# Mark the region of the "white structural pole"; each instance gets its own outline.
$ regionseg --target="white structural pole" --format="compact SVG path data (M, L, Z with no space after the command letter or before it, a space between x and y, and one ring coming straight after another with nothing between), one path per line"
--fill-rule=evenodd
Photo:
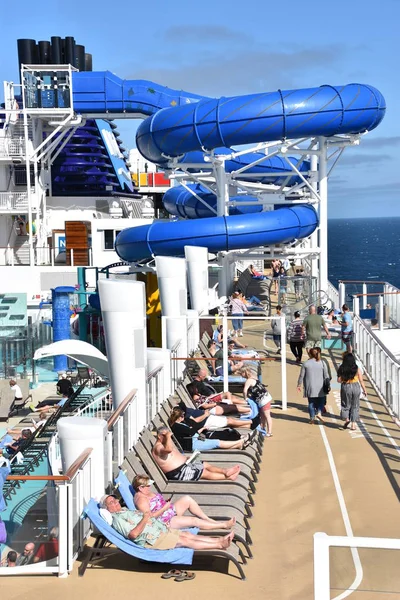
M147 351L145 286L144 282L101 279L98 284L105 334L105 339L109 366L114 409L116 409L133 389L137 389L137 415L136 432L140 430L146 423L146 375Z
M224 216L228 215L229 189L227 182L225 168L225 160L214 160L215 175L217 187L217 216ZM226 296L228 295L230 287L230 282L227 281L228 276L227 269L229 262L226 255L219 253L218 256L218 264L223 267L219 270L218 279L219 284L218 288L219 292L219 297Z
M186 263L185 259L181 258L156 256L156 268L159 287L162 314L166 319L166 348L171 350L179 343L179 348L177 352L177 357L187 357L187 294ZM178 373L181 374L184 368L184 361L178 361Z
M287 368L286 359L286 320L284 315L280 316L281 324L281 365L282 369L281 376L281 383L282 405L282 410L287 410Z
M227 316L226 311L224 311L223 318L223 391L227 393L229 385L228 380L228 343L228 320Z
M329 547L328 536L324 533L318 532L314 534L314 600L330 600L330 580L329 557Z
M233 284L234 276L234 271L235 265L230 255L220 253L218 262L220 267L219 276L218 294L219 298L228 297Z
M359 315L360 311L360 305L359 298L358 296L354 296L353 299L353 311L354 315Z
M343 304L345 304L345 295L346 293L345 288L345 284L341 282L339 284L339 307L336 308L342 309Z
M362 307L363 309L367 309L367 285L368 284L364 283L362 285L362 295L363 293L362 300Z
M157 368L161 366L163 367L162 376L162 397L159 399L160 403L167 399L171 392L171 353L169 350L160 348L147 348L147 375L149 374Z
M327 140L323 137L319 137L319 193L320 197L319 210L319 245L320 249L319 262L319 289L325 291L328 289L328 237L327 230L328 208L328 185L327 162Z
M92 448L91 457L91 467L90 471L91 483L91 496L99 498L104 494L105 484L105 471L104 467L105 447L105 442L107 435L107 422L101 418L81 417L65 417L58 420L57 425L63 473L65 473L84 450L88 448Z
M226 216L228 213L229 189L227 182L225 168L225 160L215 160L214 163L217 188L217 216Z
M311 154L310 161L310 166L311 170L314 174L314 179L311 184L312 189L318 192L318 184L317 180L318 166L318 158L316 154ZM309 245L310 249L315 250L318 248L318 231L316 230L310 235ZM311 274L313 278L318 276L318 257L312 257L310 263L311 261Z
M189 291L192 309L196 310L200 314L208 314L208 290L209 286L208 269L208 249L204 247L185 246L185 255L187 266L187 270Z
M23 115L23 120L25 147L25 160L26 174L27 190L28 212L28 223L29 231L28 229L29 251L29 263L31 267L34 266L33 230L32 196L30 172L30 163L31 165L30 156L29 129L27 110L28 109L24 108ZM25 95L23 89L23 98Z
M382 331L383 331L384 327L384 299L382 294L380 297L379 295L379 330Z

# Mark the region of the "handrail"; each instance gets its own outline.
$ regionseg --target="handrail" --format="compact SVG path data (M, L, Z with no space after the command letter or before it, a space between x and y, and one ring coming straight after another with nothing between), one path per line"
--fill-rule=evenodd
M380 284L384 284L389 283L385 281L367 280L338 280L339 283L367 283L371 285Z
M69 480L69 478L65 476L43 476L15 475L10 475L6 477L7 482L8 481L65 481Z
M79 470L84 464L87 460L94 448L87 448L82 452L72 464L67 471L65 475L56 476L24 475L10 475L6 477L6 480L13 481L19 481L17 480L26 481L71 481Z
M150 372L147 377L147 382L148 382L153 378L162 370L163 370L163 365L161 365L157 367Z
M129 404L136 394L138 389L133 389L128 394L122 402L112 414L107 421L107 425L108 431L111 431L114 425L120 416L126 409Z
M400 360L393 355L391 352L383 343L377 335L376 337L375 331L379 331L378 329L374 330L368 327L364 321L357 315L354 315L353 319L358 322L359 326L364 328L373 338L374 340L384 353L395 362L400 365Z
M86 462L94 448L86 448L78 457L72 464L67 471L65 475L68 481L71 481L76 474L79 470L79 469L83 467L84 463Z
M387 292L383 291L381 292L377 292L362 294L364 293L352 294L352 297L373 296L379 296L396 295L400 294L400 291L394 292Z

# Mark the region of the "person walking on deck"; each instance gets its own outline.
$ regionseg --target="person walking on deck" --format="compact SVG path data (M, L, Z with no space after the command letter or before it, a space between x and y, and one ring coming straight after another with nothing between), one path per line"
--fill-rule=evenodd
M321 348L321 326L325 331L328 340L331 336L327 326L322 316L317 314L316 313L316 308L313 304L309 308L309 315L304 319L303 324L303 333L305 334L306 338L305 346L306 350L317 347Z
M351 315L349 311L349 308L345 303L342 307L342 318L340 322L341 328L342 341L345 343L347 352L352 353L353 324Z
M297 389L300 393L303 384L303 397L308 398L308 406L310 418L310 424L314 423L316 419L323 423L322 410L326 400L326 393L324 390L324 382L329 376L325 363L321 360L319 348L310 348L309 353L310 359L303 363L297 384Z
M276 318L273 318L271 322L271 326L273 334L273 340L277 348L277 354L281 354L281 341L282 323L281 319L282 313L282 306L278 304L276 307Z
M345 422L343 426L344 429L350 425L350 429L353 430L356 428L356 423L359 419L359 413L361 390L367 396L366 390L361 369L357 365L354 355L349 352L343 356L343 361L339 368L337 373L338 377L338 382L341 383L341 417Z
M233 337L243 336L243 314L248 315L247 307L240 298L239 291L235 291L231 296L230 305L232 321L233 333Z
M294 318L289 325L287 335L290 346L292 352L295 357L297 363L301 363L304 344L304 333L302 324L302 320L299 311L295 311Z

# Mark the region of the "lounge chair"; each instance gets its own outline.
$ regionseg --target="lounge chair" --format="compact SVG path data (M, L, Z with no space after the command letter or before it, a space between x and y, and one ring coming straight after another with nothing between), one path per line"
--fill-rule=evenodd
M215 481L201 480L193 482L181 481L170 481L155 462L151 454L151 446L142 442L144 441L139 439L135 446L135 450L142 463L146 463L146 468L152 480L163 480L168 491L174 493L183 490L187 493L191 494L192 492L224 495L226 501L228 496L233 496L250 506L254 506L254 500L246 485L240 479L240 474L236 481Z
M189 494L205 509L207 510L212 517L216 515L220 516L221 506L221 496L216 496L214 491L210 488L205 489L197 482L193 483L189 482L187 486L176 489L172 482L168 481L159 469L154 469L154 464L153 460L149 461L147 452L142 446L139 453L132 449L126 456L120 468L127 469L128 477L133 479L136 474L141 474L145 473L151 477L154 482L154 486L159 492L169 496L180 497ZM248 527L248 520L252 515L252 511L248 503L242 499L232 495L223 495L223 504L224 514L229 517L235 516L245 520ZM213 510L218 506L218 513ZM209 512L212 508L213 512Z
M93 547L87 547L87 556L83 561L79 569L79 575L83 576L89 563L93 563L105 554L110 553L110 548L106 546L107 542L112 544L125 553L140 560L168 564L174 564L191 565L193 561L193 556L200 556L221 557L233 562L236 566L240 574L241 579L245 579L244 572L239 560L245 561L243 554L237 546L233 545L229 548L225 550L206 550L196 551L186 548L177 548L170 550L157 550L146 548L139 546L132 541L125 538L116 531L100 516L99 507L96 501L91 499L84 510L84 514L100 532L97 536L95 543Z
M118 476L115 478L114 482L127 508L131 510L135 510L134 497L135 491L129 481L123 470L119 470ZM235 525L233 530L235 534L234 540L240 542L245 546L248 557L252 559L252 553L250 548L251 540L248 535L245 526L237 522ZM224 535L224 530L218 531L204 531L202 535Z
M235 517L237 521L241 523L248 529L250 529L247 513L247 505L240 501L232 497L224 498L222 502L220 497L219 502L215 503L215 495L209 494L198 494L194 492L189 493L205 511L213 518L219 518L222 516L229 518ZM147 473L146 469L133 451L124 460L120 468L123 470L127 478L131 480L137 475ZM153 487L160 493L166 493L165 488L161 481L154 481ZM174 500L187 495L184 490L173 494Z
M177 387L176 393L179 399L186 406L190 408L196 408L194 404L192 399L184 386L181 385ZM254 402L252 404L248 401L250 407L253 411L248 415L239 415L236 417L245 420L250 420L257 419L256 424L259 422L259 414L258 408ZM262 453L262 444L264 443L264 439L260 432L260 434L255 436L254 443L260 457ZM239 428L238 430L241 434L245 435L249 433L249 429L243 428L244 429Z
M201 451L201 455L207 462L230 462L239 463L247 466L251 470L252 478L257 483L257 473L259 473L260 469L259 463L254 455L252 447L250 445L244 450L231 450L219 449L215 450ZM169 427L168 420L168 413L165 409L161 408L158 414L154 417L152 422L155 428L165 426ZM179 450L183 451L177 439L173 436L174 443L178 448Z
M253 478L252 469L248 465L242 464L241 467L241 472L237 481L237 482L242 480L242 476L246 481L242 481L246 489L249 488L252 493L255 493L254 476ZM231 455L228 459L228 464L220 458L219 460L217 456L218 450L215 455L217 458L211 461L213 465L222 468L229 468L229 465L235 465L235 455ZM154 437L150 431L150 430L146 428L142 431L141 438L148 449L151 449L154 444ZM237 453L240 454L240 449ZM207 460L208 462L208 457L205 457ZM187 457L191 456L189 454Z

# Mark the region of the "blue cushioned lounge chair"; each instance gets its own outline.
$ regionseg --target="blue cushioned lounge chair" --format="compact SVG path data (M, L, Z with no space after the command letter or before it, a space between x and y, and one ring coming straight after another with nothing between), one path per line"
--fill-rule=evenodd
M159 550L146 548L138 545L132 541L125 538L110 526L101 516L99 512L99 504L92 498L83 511L85 517L89 518L92 523L99 532L93 547L86 547L87 554L80 567L78 575L83 576L89 563L93 564L97 560L101 558L111 550L106 545L108 541L120 550L131 556L143 561L170 564L191 565L193 560L194 555L199 556L222 557L232 561L236 566L239 572L241 579L245 579L244 571L239 561L240 554L237 546L233 545L229 548L225 550L204 550L196 551L186 548L179 548L168 550Z

